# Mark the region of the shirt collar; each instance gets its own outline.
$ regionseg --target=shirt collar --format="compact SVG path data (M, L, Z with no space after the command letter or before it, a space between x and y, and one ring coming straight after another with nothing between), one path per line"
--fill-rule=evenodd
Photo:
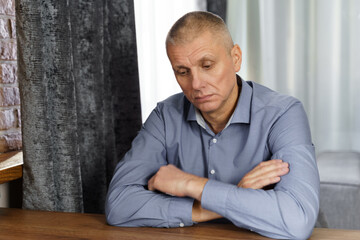
M240 77L237 74L237 79L239 84L241 81L241 91L240 96L238 100L237 105L234 112L230 118L225 128L229 125L233 123L244 123L249 124L250 122L251 101L252 95L252 87L245 81ZM195 108L193 104L190 104L189 110L188 112L187 121L196 121L199 125L205 129L206 129L206 124L199 110Z
M241 77L237 76L238 81L241 81L242 86L240 96L236 107L232 117L230 120L230 123L244 123L249 124L250 122L251 108L251 103L253 90L249 83L243 80Z

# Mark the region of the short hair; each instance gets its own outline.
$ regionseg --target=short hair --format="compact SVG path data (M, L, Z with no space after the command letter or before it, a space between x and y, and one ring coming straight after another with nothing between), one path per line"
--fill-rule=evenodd
M166 40L166 48L170 44L174 45L178 44L182 44L190 42L205 32L209 30L212 34L217 35L223 40L225 48L230 52L234 44L232 38L228 29L225 23L222 18L215 14L209 12L201 11L194 11L186 14L176 21L169 31Z

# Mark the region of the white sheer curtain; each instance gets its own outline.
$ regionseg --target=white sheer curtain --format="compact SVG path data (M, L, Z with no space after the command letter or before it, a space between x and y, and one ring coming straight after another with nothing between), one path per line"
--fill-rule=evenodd
M354 0L228 0L227 22L235 41L239 44L243 51L243 66L239 74L246 79L258 82L280 92L295 96L302 101L308 114L314 140L318 153L327 150L351 150L360 151L360 100L356 99L360 91L360 0Z
M142 118L144 122L158 102L173 94L181 91L176 81L170 64L165 51L165 39L168 31L175 21L187 12L206 9L206 0L134 0L135 8L135 16L137 40L140 87L142 111Z

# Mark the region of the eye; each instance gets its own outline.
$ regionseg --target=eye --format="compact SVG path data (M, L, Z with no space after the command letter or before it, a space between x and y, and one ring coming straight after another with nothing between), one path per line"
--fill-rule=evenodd
M203 65L203 68L207 69L211 68L211 65Z
M213 62L209 61L205 61L204 63L203 61L202 67L207 70L212 68L213 66Z
M176 71L176 74L179 75L183 76L187 75L189 71L186 69L180 69Z

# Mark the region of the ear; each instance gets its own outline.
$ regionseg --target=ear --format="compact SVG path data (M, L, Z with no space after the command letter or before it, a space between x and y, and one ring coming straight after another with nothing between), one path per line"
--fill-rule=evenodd
M242 53L241 49L238 44L235 44L231 51L231 55L233 60L234 68L235 72L237 72L241 69L242 57Z

